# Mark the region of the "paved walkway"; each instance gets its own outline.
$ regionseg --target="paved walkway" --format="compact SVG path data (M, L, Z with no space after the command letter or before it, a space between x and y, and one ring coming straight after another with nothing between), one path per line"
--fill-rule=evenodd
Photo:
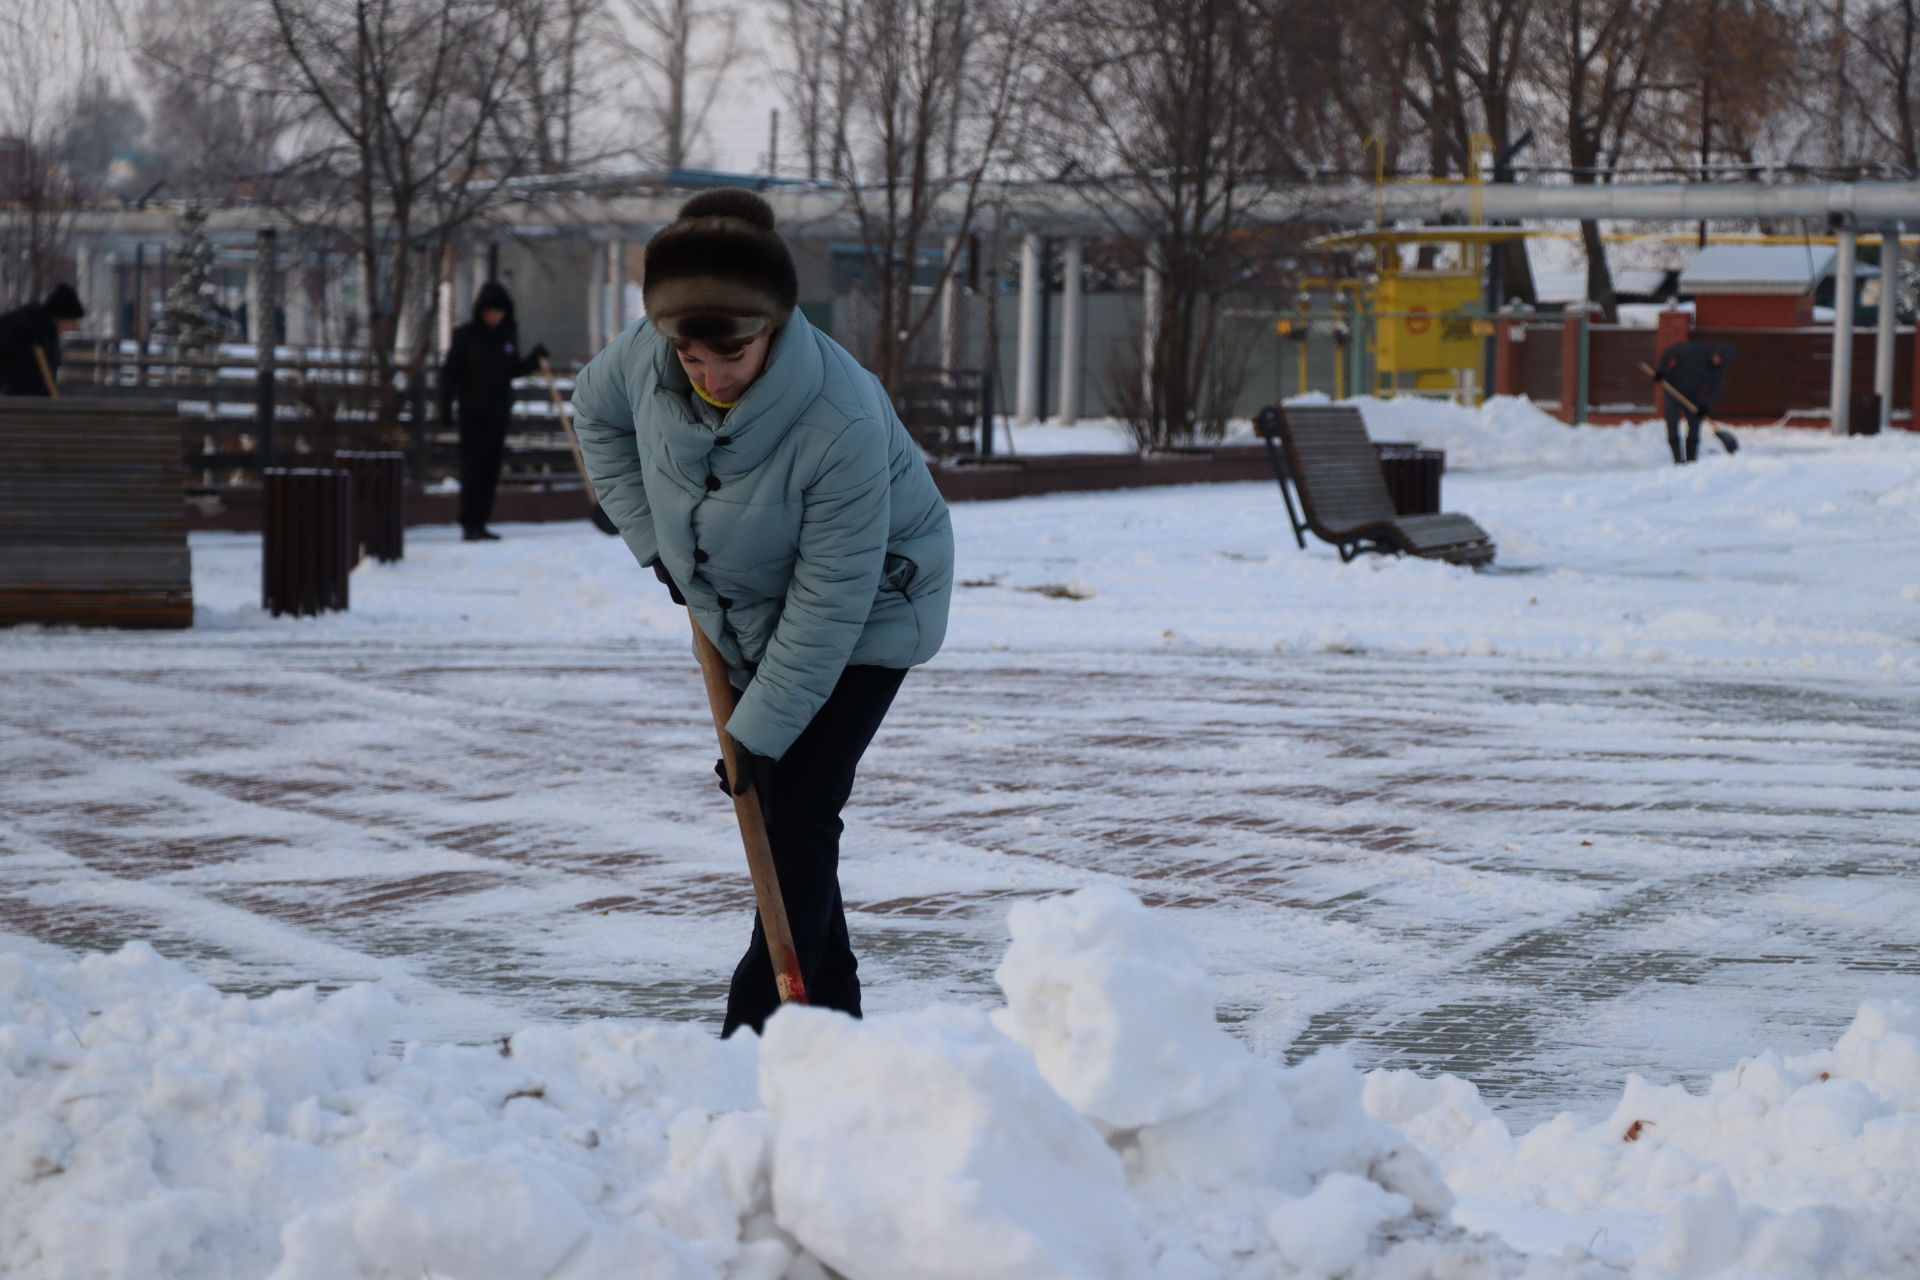
M991 996L1009 902L1095 883L1123 884L1170 911L1219 980L1222 1013L1269 1053L1346 1043L1362 1063L1466 1074L1516 1117L1604 1104L1628 1071L1692 1082L1763 1046L1791 1051L1829 1041L1865 996L1913 994L1920 958L1910 923L1920 912L1920 690L1469 659L1185 653L1022 660L986 653L952 655L911 679L869 762L848 827L845 880L874 1010ZM417 1008L417 1035L479 1037L540 1017L632 1016L711 1019L747 926L748 892L730 818L707 774L713 748L690 659L674 645L632 658L603 651L228 644L217 654L123 640L51 650L0 677L0 943L94 949L141 937L234 990L382 978Z

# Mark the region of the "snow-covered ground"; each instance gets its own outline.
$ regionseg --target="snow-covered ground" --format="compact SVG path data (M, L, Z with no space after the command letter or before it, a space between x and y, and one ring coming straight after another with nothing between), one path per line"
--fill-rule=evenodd
M869 1021L783 1012L762 1045L711 1038L750 901L685 640L685 619L614 541L581 526L508 526L499 545L412 529L404 563L358 571L349 614L273 622L257 611L257 538L196 537L197 628L174 635L13 630L0 649L0 1275L238 1277L843 1276L1884 1277L1920 1274L1920 870L1920 439L1742 430L1742 452L1672 469L1657 426L1570 430L1511 400L1483 409L1368 403L1373 434L1447 448L1446 503L1486 524L1502 548L1491 572L1297 550L1271 484L1070 495L955 508L961 580L948 650L907 683L850 808L843 877L868 985Z

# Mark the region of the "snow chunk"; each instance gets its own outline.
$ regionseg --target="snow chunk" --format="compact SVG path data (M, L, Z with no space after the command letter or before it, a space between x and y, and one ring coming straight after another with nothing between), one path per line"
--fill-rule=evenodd
M999 1276L1035 1280L1093 1276L1123 1280L1150 1275L1143 1244L1134 1231L1121 1164L1096 1133L1049 1088L1028 1054L976 1011L945 1008L864 1023L825 1010L787 1008L769 1022L762 1057L762 1091L773 1119L773 1195L778 1219L810 1252L853 1280Z
M994 1015L1001 1029L1032 1051L1046 1080L1080 1113L1107 1130L1129 1129L1195 1112L1220 1099L1238 1083L1252 1057L1215 1022L1213 984L1195 962L1183 938L1123 889L1097 888L1066 896L1015 905L1008 916L1012 942L995 976L1007 999L1007 1009Z

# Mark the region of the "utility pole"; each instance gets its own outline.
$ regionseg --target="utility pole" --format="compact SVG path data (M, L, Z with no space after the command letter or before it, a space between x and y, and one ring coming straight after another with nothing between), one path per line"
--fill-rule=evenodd
M776 108L770 111L769 145L768 149L767 174L770 178L778 175L778 154L780 111Z

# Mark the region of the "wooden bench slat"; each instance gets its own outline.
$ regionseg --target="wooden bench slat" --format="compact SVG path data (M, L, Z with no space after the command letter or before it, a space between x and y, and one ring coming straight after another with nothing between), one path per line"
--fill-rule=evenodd
M190 626L192 621L191 570L181 485L182 426L175 406L148 397L107 402L86 395L51 399L0 398L0 624L38 623L67 625Z

